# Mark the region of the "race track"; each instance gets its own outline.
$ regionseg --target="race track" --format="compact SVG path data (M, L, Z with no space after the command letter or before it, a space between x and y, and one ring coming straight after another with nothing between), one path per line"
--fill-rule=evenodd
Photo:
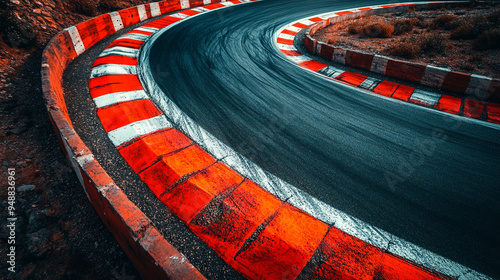
M150 61L155 79L165 93L189 116L219 139L266 170L337 209L436 253L493 277L500 277L500 148L500 126L455 116L374 95L318 76L289 62L274 46L274 35L284 25L298 19L335 10L388 3L379 1L265 0L204 14L183 22L167 30L156 42L151 51Z

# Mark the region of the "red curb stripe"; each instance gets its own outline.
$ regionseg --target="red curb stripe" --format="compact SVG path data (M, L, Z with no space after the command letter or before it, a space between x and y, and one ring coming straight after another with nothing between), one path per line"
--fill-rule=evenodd
M323 44L321 44L321 47L319 55L322 58L328 60L332 60L334 52L334 47L329 45Z
M304 29L302 28L306 28L309 26L304 24L303 24L299 22L296 23L292 25L292 26L300 28Z
M108 75L100 77L89 79L89 86L91 97L94 98L108 94L112 93L129 91L142 90L143 88L137 75Z
M165 27L171 24L181 20L181 18L169 16L165 17L164 17L158 20L157 20L142 26L145 27L149 27L158 28L160 29Z
M150 36L151 35L155 33L151 32L150 32L142 30L132 30L132 31L125 33L128 34L138 34Z
M469 74L450 71L446 76L441 87L443 89L461 93L465 93L469 85L471 75Z
M123 39L115 40L109 45L105 48L107 49L118 46L130 48L135 49L140 49L141 47L144 43L144 41L131 39L125 38L127 39Z
M316 23L323 21L325 19L323 19L319 17L315 17L307 19L309 20Z
M435 107L438 110L458 115L459 113L462 101L460 98L452 97L453 96L442 95L438 103Z
M396 91L393 95L392 97L396 99L404 101L408 101L414 91L414 88L409 86L403 85L399 85L399 86Z
M134 57L121 56L113 55L109 55L111 56L101 57L97 58L92 67L94 68L95 67L106 64L114 64L127 65L136 66L137 64L138 58Z
M351 11L341 11L343 12L338 12L334 14L341 16L340 15L352 14L351 13L353 12Z
M86 21L77 25L76 27L79 33L86 50L92 46L106 37L115 33L114 25L109 14L105 14Z
M360 8L357 10L362 11L372 10L372 8L367 7L365 8Z
M143 99L137 100L124 102L113 105L106 107L97 109L97 114L106 132L109 132L116 129L134 122L151 118L163 114L156 107L149 99Z
M420 82L424 74L426 66L412 63L407 63L402 61L388 60L385 74L389 76L397 78L414 82Z
M230 264L234 264L234 258L247 239L249 238L256 229L282 205L281 201L262 189L253 182L246 180L229 195L228 197L221 201L215 201L213 207L207 207L196 216L188 226L193 232L203 240L227 262Z
M182 9L180 3L180 1L163 1L159 2L160 11L162 15L165 14L179 10L181 10Z
M138 11L137 7L131 7L133 8L123 9L125 10L120 10L119 13L121 17L124 28L128 27L137 23L140 22L139 12Z
M359 239L343 232L335 227L331 227L318 249L318 255L317 259L323 260L311 268L303 272L304 278L311 279L355 279L364 280L379 279L375 275L385 254L383 250Z
M311 61L306 61L299 63L299 65L315 72L329 66L328 64L322 63L315 60L309 60Z
M176 182L184 176L204 169L215 163L215 159L197 145L191 145L191 146L172 154L162 157L157 163L138 174L141 178L149 187L158 198L164 203L164 199L160 198L164 192L169 190Z
M372 54L368 54L356 52L349 50L346 53L345 60L345 64L351 66L361 68L366 70L370 70L371 68L372 62L374 55Z
M183 10L185 11L181 11L180 13L188 16L193 16L198 14L200 13L194 10Z
M488 118L488 121L500 124L500 104L487 103L486 106Z
M225 6L219 3L214 3L216 4L211 4L203 7L209 10L213 10L225 7Z
M351 72L347 71L335 78L336 79L342 81L354 86L359 86L362 82L366 80L367 76L355 72Z
M294 36L298 34L298 32L286 29L284 29L281 33L283 34L292 35Z
M380 270L376 272L379 279L394 280L410 279L415 280L429 280L448 279L452 279L451 277L447 277L443 275L437 275L423 269L423 268L416 265L406 260L391 254L385 253L381 263Z
M176 129L168 129L158 133L154 133L146 136L125 147L119 147L118 149L123 158L124 158L135 172L138 173L154 163L162 156L179 150L193 144L191 140L182 133Z
M464 103L463 114L465 116L478 119L481 118L481 117L484 107L483 103L481 101L470 99L466 99Z
M289 39L279 38L278 37L277 41L279 44L292 45L294 44L294 41Z
M314 253L322 240L325 236L328 230L328 226L319 220L288 204L280 208L275 216L263 230L247 245L241 250L235 258L235 266L239 269L248 277L254 279L295 279L300 273Z
M170 210L185 223L189 224L194 217L216 196L218 196L228 190L236 187L242 183L244 179L243 177L222 163L218 162L205 170L193 176L186 181L178 185L162 197L163 201ZM233 226L230 230L235 230Z
M387 97L391 97L392 95L396 90L399 86L399 84L392 82L384 80L379 84L373 90L373 92L379 94L383 95Z

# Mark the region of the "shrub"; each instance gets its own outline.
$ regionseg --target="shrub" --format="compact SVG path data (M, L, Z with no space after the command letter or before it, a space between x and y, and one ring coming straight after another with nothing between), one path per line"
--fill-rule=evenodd
M443 27L450 23L458 18L459 17L453 14L447 14L439 16L433 20L433 24L437 27Z
M436 33L432 33L430 34L424 34L419 41L420 41L421 46L421 50L426 53L437 54L442 52L446 49L447 45L447 41L445 37L440 34Z
M472 31L474 27L474 22L471 20L464 20L459 23L459 24L450 34L450 39L472 39L473 35Z
M500 29L492 29L494 30L489 30L484 32L480 35L474 40L473 45L476 50L477 50L500 49Z
M394 28L394 30L393 34L395 35L399 35L412 30L415 25L419 22L419 18L410 18L406 19L396 19L391 22Z
M394 31L394 27L392 25L385 23L376 22L371 24L366 25L363 29L363 34L371 38L377 37L382 38L387 38L391 37L391 36Z
M421 51L420 45L409 42L407 42L411 40L406 40L408 41L403 41L396 44L389 49L388 52L391 55L400 57L405 58L417 58Z

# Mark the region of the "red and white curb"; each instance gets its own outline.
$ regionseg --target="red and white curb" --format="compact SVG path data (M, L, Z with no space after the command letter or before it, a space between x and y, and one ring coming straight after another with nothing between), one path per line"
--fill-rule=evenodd
M420 3L408 3L374 6L331 12L295 21L280 29L275 35L275 45L288 59L302 67L355 87L361 88L383 96L439 110L445 112L465 117L484 120L493 123L500 124L500 104L478 100L487 94L491 96L499 96L500 82L486 77L454 72L429 65L423 65L396 60L381 56L363 53L340 48L312 39L309 34L334 22L338 22L350 18L355 18L361 15L385 13L399 11L405 11L410 7L422 7L441 6L445 4L456 4L461 2L422 2ZM462 98L416 89L412 87L388 81L365 76L359 73L341 70L316 60L311 56L301 54L294 45L295 36L303 29L307 29L304 42L306 49L312 54L334 62L367 70L381 74L424 84L470 95Z
M61 147L76 173L90 201L101 218L144 279L204 279L203 275L180 253L167 241L144 213L134 204L128 198L109 176L98 162L74 129L66 107L65 94L62 84L63 72L71 61L101 40L118 31L150 18L173 12L183 8L199 6L213 2L212 7L220 5L224 6L229 4L221 4L207 0L168 0L134 7L96 17L62 31L52 38L42 54L42 89L50 119ZM154 27L142 27L127 35L113 50L115 54L100 58L101 64L108 64L108 60L118 56L122 58L120 64L131 66L137 65L137 44L146 38L140 34L148 35L159 29ZM162 127L170 127L166 119L159 117L139 121L134 125L119 127L111 136L115 138L114 143L123 143L154 131ZM128 100L139 100L145 96L138 88L132 94L129 90L119 91L124 87L109 85L117 94L99 99L99 107L108 107L115 103L115 99ZM117 66L114 71L123 78L125 73L129 76L134 76L134 68ZM99 77L99 70L92 74ZM177 16L184 17L181 11Z
M489 279L487 277L372 226L335 209L263 170L215 138L188 117L156 86L149 70L149 52L156 39L174 24L203 12L238 4L243 1L232 1L184 11L164 17L135 29L112 42L95 62L89 82L90 93L98 108L97 113L104 128L122 156L159 199L167 207L233 268L250 279L340 278L370 279L377 277L385 279ZM308 61L297 59L301 63ZM132 34L146 35L139 37Z

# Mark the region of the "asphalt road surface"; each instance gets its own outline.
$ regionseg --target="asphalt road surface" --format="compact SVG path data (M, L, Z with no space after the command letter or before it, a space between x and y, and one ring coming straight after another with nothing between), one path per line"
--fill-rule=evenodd
M289 62L275 49L273 35L283 25L304 17L335 10L389 3L385 1L265 0L198 16L177 25L164 33L153 46L150 61L156 81L167 95L189 116L222 141L273 174L340 210L438 254L491 276L500 278L500 126L458 117L402 102L387 99L324 79Z

